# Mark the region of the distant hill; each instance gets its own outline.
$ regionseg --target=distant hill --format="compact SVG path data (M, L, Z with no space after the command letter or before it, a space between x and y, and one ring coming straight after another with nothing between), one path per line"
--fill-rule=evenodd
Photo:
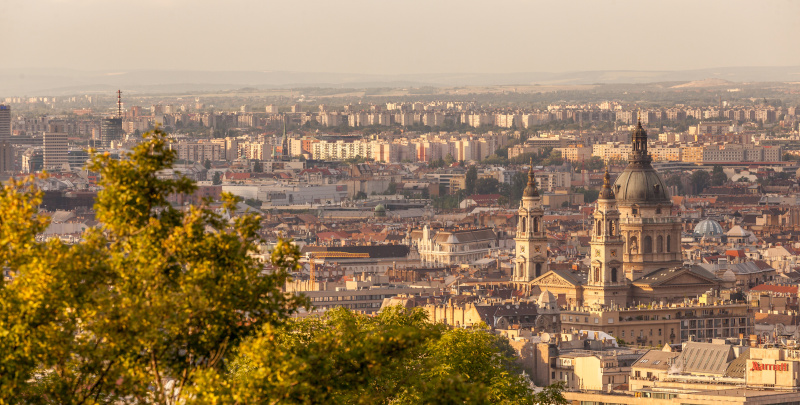
M61 69L0 69L0 97L12 96L61 95L81 93L106 92L120 87L128 91L146 93L231 90L244 87L263 88L334 87L364 88L379 87L458 86L515 85L543 84L558 85L677 82L679 87L704 87L728 84L732 82L777 82L800 81L800 66L787 67L733 67L679 71L582 71L561 73L527 72L501 74L457 73L398 75L354 74L310 72L254 71L181 71L143 70L119 72L85 71Z
M702 88L715 87L728 86L735 83L727 80L715 78L706 79L697 81L693 81L670 87L672 88Z

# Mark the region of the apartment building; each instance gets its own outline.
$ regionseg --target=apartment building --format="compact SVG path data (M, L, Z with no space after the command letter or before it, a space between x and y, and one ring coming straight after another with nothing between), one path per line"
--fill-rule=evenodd
M562 148L556 148L553 150L560 152L563 158L568 161L575 162L582 162L591 159L593 152L593 148L590 146L586 146L582 144L577 145L572 145Z
M747 303L717 303L708 305L698 303L694 304L667 305L653 304L638 308L591 310L567 310L561 312L561 323L565 333L572 330L595 329L602 330L622 341L639 345L660 347L666 344L673 344L688 340L692 337L697 340L737 337L741 334L748 335L752 332L753 326Z
M188 142L184 141L177 144L178 158L187 162L197 162L202 163L206 161L215 161L226 160L226 155L223 147L220 143L206 142Z
M67 133L61 132L45 132L43 137L44 155L44 168L47 170L62 170L64 164L68 163L68 137Z

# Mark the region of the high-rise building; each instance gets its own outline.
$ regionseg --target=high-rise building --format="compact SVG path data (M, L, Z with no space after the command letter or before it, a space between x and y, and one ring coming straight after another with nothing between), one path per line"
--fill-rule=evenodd
M68 164L68 143L67 134L62 132L45 132L43 139L44 151L44 168L47 170L61 170L66 162Z
M14 158L14 149L10 142L6 141L0 141L0 173L9 172L15 171Z
M116 141L121 139L123 133L122 128L122 118L106 118L101 121L101 133L100 137L101 143L101 147L106 148L111 147L111 142Z
M0 104L0 142L10 140L11 136L11 111L9 106Z

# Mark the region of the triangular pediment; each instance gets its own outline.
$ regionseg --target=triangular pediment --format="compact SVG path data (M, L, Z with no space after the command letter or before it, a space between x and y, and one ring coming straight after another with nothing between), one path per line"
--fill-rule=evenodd
M530 282L531 285L550 286L575 286L579 284L574 281L562 276L551 270L541 276L535 279Z
M704 284L717 284L716 280L704 276L693 272L688 268L665 269L660 269L652 272L634 281L634 284L664 287L673 286L680 286Z

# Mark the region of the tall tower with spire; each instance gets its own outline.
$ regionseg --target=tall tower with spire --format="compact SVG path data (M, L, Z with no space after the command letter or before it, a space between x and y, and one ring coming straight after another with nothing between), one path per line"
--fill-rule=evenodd
M679 267L683 262L680 249L681 223L672 214L672 201L663 179L651 164L652 158L648 151L648 136L640 120L631 135L632 149L628 165L615 181L613 188L620 217L620 233L626 245L622 257L625 274L632 281L659 269Z
M609 307L617 305L626 306L628 298L629 285L623 271L623 264L622 259L625 242L620 233L620 214L617 209L615 195L611 185L611 179L608 170L606 170L602 189L598 197L593 217L593 226L590 245L591 251L591 261L588 282L584 288L584 303L588 305L599 305Z
M516 256L512 281L516 283L526 283L548 272L547 249L547 236L542 222L543 212L540 196L537 187L532 162L528 175L528 182L523 194L518 213L519 219L515 241L516 245Z

